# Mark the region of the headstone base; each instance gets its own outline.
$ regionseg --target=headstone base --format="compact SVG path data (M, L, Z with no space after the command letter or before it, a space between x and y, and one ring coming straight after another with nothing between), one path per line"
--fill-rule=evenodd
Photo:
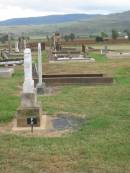
M37 85L36 89L37 91L38 96L39 95L43 95L45 92L45 84L44 83L41 85Z
M17 121L17 127L29 127L31 126L27 124L27 118L30 117L36 117L37 119L37 125L36 123L35 127L40 127L40 126L42 111L40 106L36 106L34 107L28 107L30 108L20 107L17 111L17 117L16 115Z

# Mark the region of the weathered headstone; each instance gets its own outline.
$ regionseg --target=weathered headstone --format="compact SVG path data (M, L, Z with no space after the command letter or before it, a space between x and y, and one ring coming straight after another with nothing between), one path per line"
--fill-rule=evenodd
M41 95L42 94L44 93L45 85L42 80L42 54L41 47L41 43L38 43L38 79L37 90L37 94Z
M106 44L102 50L101 48L101 55L106 55L108 52L108 48Z
M18 53L19 53L19 43L20 42L16 41L15 46L15 52Z
M86 47L85 44L82 44L82 51L85 55L86 51Z
M105 55L108 51L108 48L106 44L104 47L104 49Z
M11 33L8 33L8 46L9 52L10 54L12 50L11 39Z
M22 95L21 105L19 109L17 111L17 126L20 127L28 127L27 120L28 117L36 117L37 121L37 125L35 126L40 126L40 122L41 108L38 104L37 100L37 96L36 91L34 87L34 80L32 78L32 61L31 50L29 49L25 49L24 52L24 81Z

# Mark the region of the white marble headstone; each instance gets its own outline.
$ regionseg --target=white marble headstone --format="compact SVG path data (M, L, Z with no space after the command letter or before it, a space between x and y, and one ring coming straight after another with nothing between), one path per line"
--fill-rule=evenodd
M34 93L35 89L34 91L34 81L32 77L32 62L31 49L25 49L24 52L24 80L23 89L23 93Z
M27 45L26 47L27 44L25 39L23 42L24 42L24 49L26 49Z
M41 47L41 43L38 43L38 74L39 80L38 85L42 85L42 54Z
M19 42L17 41L16 40L15 47L15 52L18 53L19 53L19 48L18 45L19 47Z

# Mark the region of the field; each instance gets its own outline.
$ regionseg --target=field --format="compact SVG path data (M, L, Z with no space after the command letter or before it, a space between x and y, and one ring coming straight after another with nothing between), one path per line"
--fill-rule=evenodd
M23 77L23 67L16 67L16 72L12 79L0 79L0 90L1 88L0 97L0 172L3 173L48 173L121 173L130 173L130 59L121 60L109 60L97 53L91 53L92 57L96 58L97 62L93 64L81 63L71 63L57 64L59 63L52 64L44 63L44 71L46 74L73 73L103 73L109 76L114 76L114 84L107 86L68 86L64 87L53 95L51 96L40 96L39 99L42 103L43 111L52 116L57 113L62 112L72 113L78 116L85 117L85 121L78 131L66 134L61 137L25 137L16 135L9 132L3 133L2 129L9 125L15 116L15 112L20 104L20 93L22 89ZM124 46L120 45L120 49L128 49L128 45Z

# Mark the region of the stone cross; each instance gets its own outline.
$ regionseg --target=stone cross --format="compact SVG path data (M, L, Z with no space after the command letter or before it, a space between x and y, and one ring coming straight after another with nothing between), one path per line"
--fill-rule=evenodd
M38 85L42 85L42 54L41 47L41 43L38 43L38 74L39 80Z
M19 47L19 42L17 41L16 40L15 47L15 52L18 53L19 53L19 48L18 45Z
M32 93L36 92L34 90L34 81L32 77L32 62L31 49L25 49L24 52L24 80L23 89L23 93Z

